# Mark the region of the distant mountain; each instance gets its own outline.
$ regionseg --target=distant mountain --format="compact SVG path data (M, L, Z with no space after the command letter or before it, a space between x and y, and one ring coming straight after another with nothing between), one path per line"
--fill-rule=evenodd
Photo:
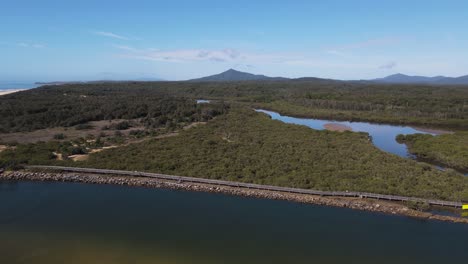
M196 82L203 82L220 81L218 82L227 81L244 81L265 80L272 80L270 81L279 80L288 80L288 78L278 77L270 77L263 75L257 75L245 72L238 71L233 69L230 69L226 71L219 74L209 76L196 79L189 80L189 81Z
M438 83L445 84L462 85L468 85L468 75L464 75L466 76L455 77L457 78L446 77L446 78L439 81L438 82Z
M115 83L124 82L146 82L165 81L162 79L158 78L154 78L148 77L150 78L143 78L124 80L104 80L84 81L64 81L44 82L36 82L33 84L38 85L55 85L74 84L87 84L106 83L110 83L117 82Z
M403 74L398 73L398 74L391 75L383 78L375 79L373 81L381 82L394 83L431 83L439 81L448 77L442 76L431 77L419 76L411 76Z
M383 83L407 84L436 84L445 85L443 84L450 85L468 85L468 75L459 77L453 77L437 76L433 77L419 76L411 76L403 74L398 73L398 74L391 75L386 77L372 80L371 81Z

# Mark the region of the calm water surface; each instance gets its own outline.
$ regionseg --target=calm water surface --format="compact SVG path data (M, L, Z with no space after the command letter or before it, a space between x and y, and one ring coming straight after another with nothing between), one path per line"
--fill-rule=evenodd
M38 87L39 85L32 83L13 82L0 82L0 91L15 90L30 89Z
M323 130L325 124L334 123L349 126L354 132L366 132L372 137L372 141L375 146L384 151L406 158L412 158L414 157L408 150L405 144L401 144L396 141L397 135L402 134L406 135L419 133L424 134L431 134L431 133L420 131L408 126L403 126L360 122L338 121L320 119L304 118L298 118L280 115L279 113L260 109L256 111L268 114L273 119L282 121L286 123L304 125L317 130Z
M468 225L419 220L402 217L278 201L237 197L216 194L102 185L60 183L0 182L0 263L164 263L373 263L466 263L467 257Z

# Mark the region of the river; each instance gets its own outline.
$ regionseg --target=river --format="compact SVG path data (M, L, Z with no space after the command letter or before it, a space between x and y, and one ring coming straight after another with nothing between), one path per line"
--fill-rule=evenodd
M404 144L397 142L396 137L400 134L406 135L419 133L422 134L427 134L436 135L436 133L428 132L431 130L426 131L407 126L361 122L340 121L321 119L289 117L291 116L284 116L276 112L260 109L256 109L255 111L264 113L270 116L272 119L291 124L303 125L316 130L324 130L326 124L337 124L350 129L355 132L363 132L367 133L371 136L372 142L376 147L386 152L394 154L404 158L418 159L417 157L409 152L408 147ZM437 168L444 171L446 168L439 164L432 164ZM458 171L468 177L468 173L464 171Z
M279 201L239 197L217 194L106 185L96 185L65 183L0 182L0 263L70 263L228 263L441 263L463 263L468 257L466 242L468 235L468 225L419 220L404 217Z
M406 135L419 133L436 135L435 134L423 131L407 126L392 125L386 124L381 124L362 122L338 121L322 119L304 118L299 118L287 116L284 116L276 112L259 109L255 111L264 113L268 115L273 119L292 124L304 125L313 129L319 130L323 130L325 124L331 124L329 123L337 124L349 127L355 132L366 132L371 136L373 144L380 149L387 152L406 158L415 158L408 150L407 146L396 141L397 135L402 134Z

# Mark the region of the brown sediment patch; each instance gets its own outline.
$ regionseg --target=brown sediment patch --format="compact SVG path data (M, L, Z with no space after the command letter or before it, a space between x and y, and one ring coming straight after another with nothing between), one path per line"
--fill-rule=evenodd
M324 128L331 131L336 131L340 132L347 131L352 131L352 128L348 126L342 124L334 123L328 123L324 125Z
M438 135L449 134L453 134L454 132L446 130L436 129L427 128L419 127L411 127L414 129L419 131L424 132L430 133Z
M108 184L130 186L141 186L151 188L164 188L182 190L208 192L250 197L278 200L282 200L327 206L347 208L364 211L368 211L382 213L392 215L399 215L423 219L462 223L468 224L468 218L439 215L428 212L423 212L411 209L402 203L392 202L366 198L344 197L330 197L306 194L300 194L276 191L253 189L249 189L241 187L221 186L201 183L183 182L179 182L174 180L143 177L108 175L103 175L88 173L56 173L42 172L22 171L0 172L0 180L13 180L75 182L91 184Z

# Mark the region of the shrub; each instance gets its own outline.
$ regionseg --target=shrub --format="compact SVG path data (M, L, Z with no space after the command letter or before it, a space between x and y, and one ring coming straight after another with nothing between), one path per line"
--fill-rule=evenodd
M58 133L60 134L56 134L52 137L57 140L61 140L65 139L66 136L62 133Z

